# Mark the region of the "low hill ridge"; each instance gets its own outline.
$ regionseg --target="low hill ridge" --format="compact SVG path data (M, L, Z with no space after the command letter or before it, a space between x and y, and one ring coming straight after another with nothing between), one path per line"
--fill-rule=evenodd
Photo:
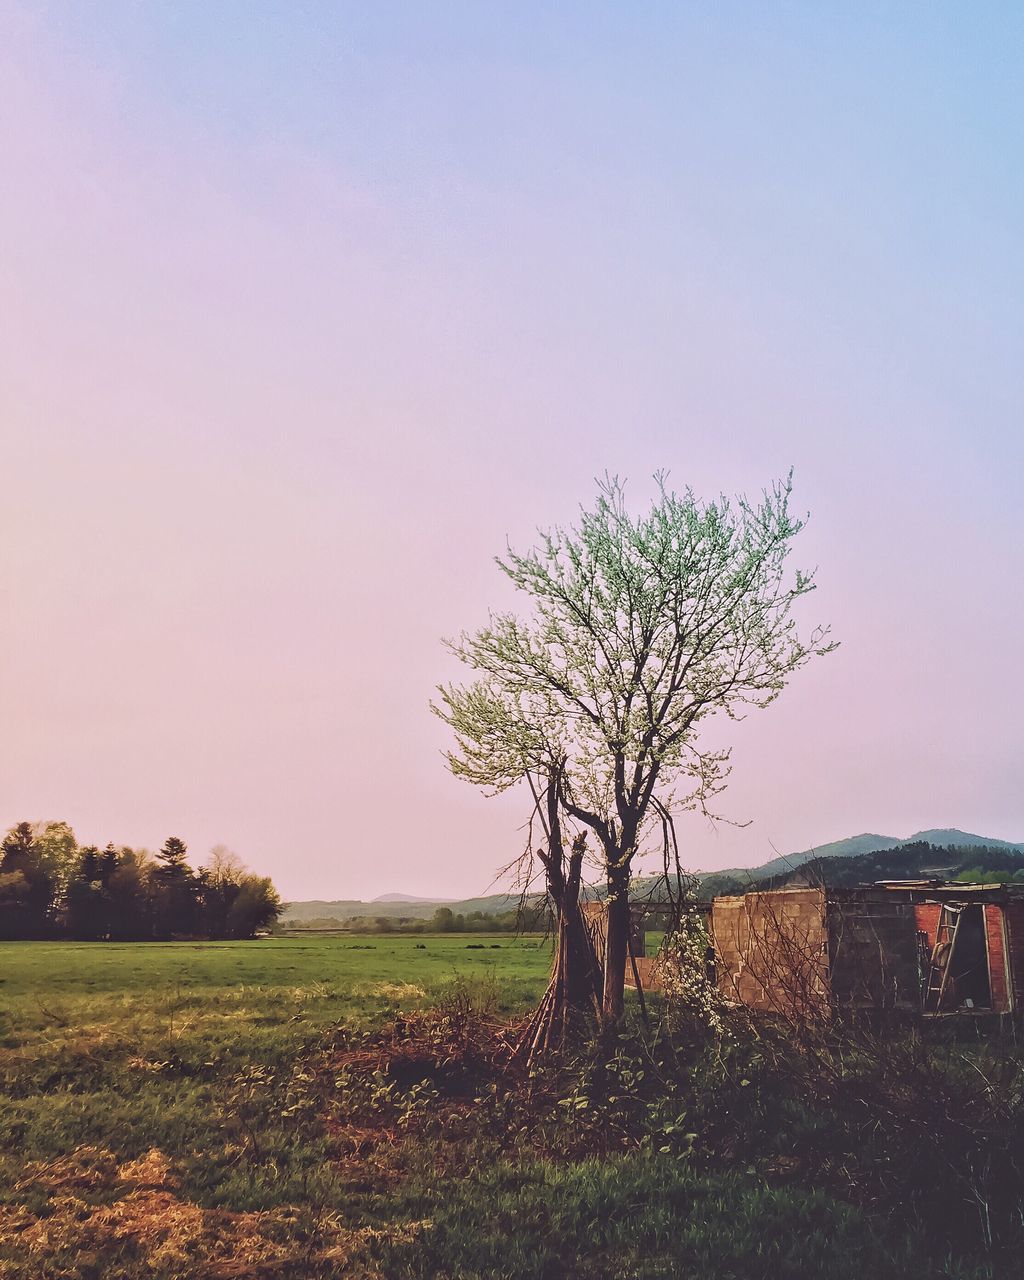
M441 905L451 903L451 899L444 898L424 897L399 893L389 893L378 896L371 900L371 905L385 903L424 904Z
M937 848L962 849L977 847L1024 853L1024 844L965 832L955 828L922 830L904 838L874 833L863 833L776 858L759 866L697 873L707 896L722 892L737 892L737 882L746 885L791 873L812 859L850 858L897 848L911 843L926 843ZM449 906L454 913L467 915L473 912L496 914L514 909L519 903L519 895L505 893L459 900L422 898L390 892L369 902L358 900L314 900L286 903L282 923L322 919L347 920L378 917L429 920L439 906ZM655 886L658 877L643 877L636 882L639 891Z

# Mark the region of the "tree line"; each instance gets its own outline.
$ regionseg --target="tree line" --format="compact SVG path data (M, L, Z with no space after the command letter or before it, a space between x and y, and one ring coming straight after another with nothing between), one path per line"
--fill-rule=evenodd
M270 879L250 873L235 855L220 847L212 851L208 864L195 870L189 863L186 844L176 836L169 837L155 855L125 846L79 846L70 825L63 822L36 824L21 822L9 830L0 845L0 939L167 940L177 937L216 939L247 939L276 922L283 905Z
M523 911L516 909L490 913L478 910L467 913L457 912L446 906L438 907L430 918L403 916L354 916L348 917L324 916L283 922L288 931L334 931L365 934L409 933L414 934L451 933L542 932L553 927L553 921L543 904L532 904Z

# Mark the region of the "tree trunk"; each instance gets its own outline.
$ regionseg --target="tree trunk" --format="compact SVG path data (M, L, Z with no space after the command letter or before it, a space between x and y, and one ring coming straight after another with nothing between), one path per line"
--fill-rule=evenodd
M578 1031L593 1021L600 1008L600 973L589 928L580 904L582 862L586 836L578 836L572 845L567 874L561 864L553 875L549 869L548 887L557 908L557 934L551 977L545 994L519 1042L515 1053L530 1062L549 1051L559 1048Z
M624 988L631 922L627 875L609 875L609 890L607 904L602 1010L602 1023L606 1029L621 1021L624 1009Z

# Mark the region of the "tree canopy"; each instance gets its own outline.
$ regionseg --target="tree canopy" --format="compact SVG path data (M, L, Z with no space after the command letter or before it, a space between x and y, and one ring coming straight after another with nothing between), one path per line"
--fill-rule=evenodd
M538 545L522 553L510 548L496 563L524 598L528 610L493 614L486 626L449 644L452 651L475 675L468 685L444 684L435 710L456 734L447 762L454 774L493 792L527 780L557 798L558 811L593 833L609 896L609 932L605 963L605 1015L614 1018L621 1012L628 888L633 860L650 832L659 833L667 853L673 815L684 808L707 805L726 783L729 751L706 749L699 734L709 717L721 713L736 719L748 707L766 707L778 697L793 672L833 647L825 626L802 635L792 611L796 602L814 588L813 573L787 569L787 555L804 522L790 513L791 477L772 485L755 503L742 498L701 501L688 489L679 496L659 474L656 497L646 513L630 515L621 482L607 477L599 486L596 502L573 527L542 533Z

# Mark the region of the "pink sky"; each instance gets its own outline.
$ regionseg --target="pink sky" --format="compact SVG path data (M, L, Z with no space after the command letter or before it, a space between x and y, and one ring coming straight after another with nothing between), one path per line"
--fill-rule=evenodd
M565 7L562 12L410 8L6 5L0 6L0 275L4 304L0 373L0 822L67 818L82 841L153 846L178 833L197 858L224 842L294 899L480 893L522 844L523 799L484 800L443 771L444 728L427 711L434 685L454 674L439 637L478 625L507 598L491 556L543 525L568 521L605 470L628 477L635 502L646 502L656 468L706 494L754 490L795 466L797 504L813 512L794 559L820 570L805 616L831 622L843 648L800 676L775 707L731 728L735 773L723 807L747 829L682 826L691 867L745 864L866 830L897 835L945 824L1022 841L1024 542L1021 537L1022 113L1013 110L1013 11L992 9L986 31L961 27L953 9L913 21L870 9L829 26L799 5L776 19Z

